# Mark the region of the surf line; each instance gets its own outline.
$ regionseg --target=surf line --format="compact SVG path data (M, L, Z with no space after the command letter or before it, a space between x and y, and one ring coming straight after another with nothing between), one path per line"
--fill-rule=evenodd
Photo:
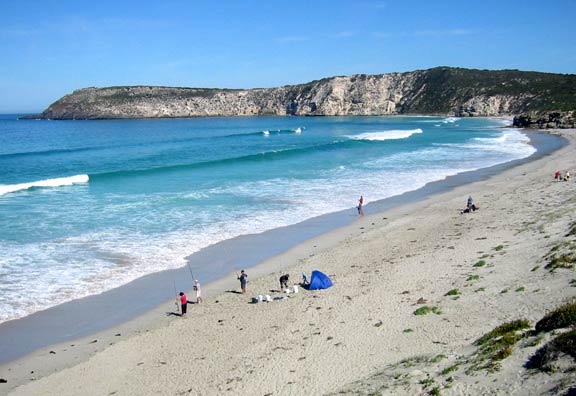
M15 184L9 185L0 185L0 196L6 194L29 189L31 188L50 187L54 187L67 186L75 184L84 183L89 183L89 176L85 174L68 177L49 179L37 181L26 183Z

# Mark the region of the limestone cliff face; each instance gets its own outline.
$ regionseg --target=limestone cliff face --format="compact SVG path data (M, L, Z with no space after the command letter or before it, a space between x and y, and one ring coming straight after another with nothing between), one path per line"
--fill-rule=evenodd
M328 78L304 84L274 88L241 90L161 87L141 86L95 88L80 89L60 99L41 114L40 118L61 119L159 118L166 117L244 116L280 115L321 116L354 115L430 114L451 114L461 116L483 116L512 115L537 109L555 100L550 98L550 89L540 92L540 86L533 81L549 80L562 87L568 86L568 99L576 104L576 76L512 71L483 71L442 67L433 69L410 72L378 75L359 75Z

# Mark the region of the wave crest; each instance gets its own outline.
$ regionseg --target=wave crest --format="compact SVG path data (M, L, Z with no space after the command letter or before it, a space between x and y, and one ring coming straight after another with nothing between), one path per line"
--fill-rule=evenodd
M25 190L32 188L43 187L53 187L66 186L81 183L87 183L89 180L89 176L85 174L67 177L50 179L49 179L26 183L7 185L0 185L0 196L10 193Z
M419 128L411 130L391 130L376 132L370 132L364 133L357 135L349 136L349 138L357 140L362 140L379 141L399 139L404 139L409 137L415 134L423 133L423 130Z

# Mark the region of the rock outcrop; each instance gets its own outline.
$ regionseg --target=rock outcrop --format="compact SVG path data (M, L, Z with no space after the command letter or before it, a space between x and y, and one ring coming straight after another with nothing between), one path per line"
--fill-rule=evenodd
M179 117L291 115L306 116L372 115L414 114L447 114L461 116L485 116L514 115L537 110L548 110L557 106L559 99L563 107L576 108L576 76L507 70L493 71L440 67L434 69L376 75L360 75L333 77L298 85L261 89L218 89L135 86L80 89L58 100L37 117L52 119L95 119Z
M514 117L513 122L513 126L521 128L543 129L558 128L576 128L576 111L568 111L564 112L556 111L550 112L533 112L519 115Z

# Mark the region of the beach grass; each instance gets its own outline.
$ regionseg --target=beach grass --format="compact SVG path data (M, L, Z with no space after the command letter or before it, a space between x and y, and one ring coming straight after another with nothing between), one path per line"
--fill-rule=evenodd
M440 314L443 312L438 307L432 306L422 306L414 311L414 315L420 316L422 315L426 315L430 313Z
M536 331L537 333L574 326L576 326L576 302L570 302L558 307L543 317L541 320L536 323Z
M477 262L472 266L475 267L482 267L486 265L486 261L485 260L481 260Z

